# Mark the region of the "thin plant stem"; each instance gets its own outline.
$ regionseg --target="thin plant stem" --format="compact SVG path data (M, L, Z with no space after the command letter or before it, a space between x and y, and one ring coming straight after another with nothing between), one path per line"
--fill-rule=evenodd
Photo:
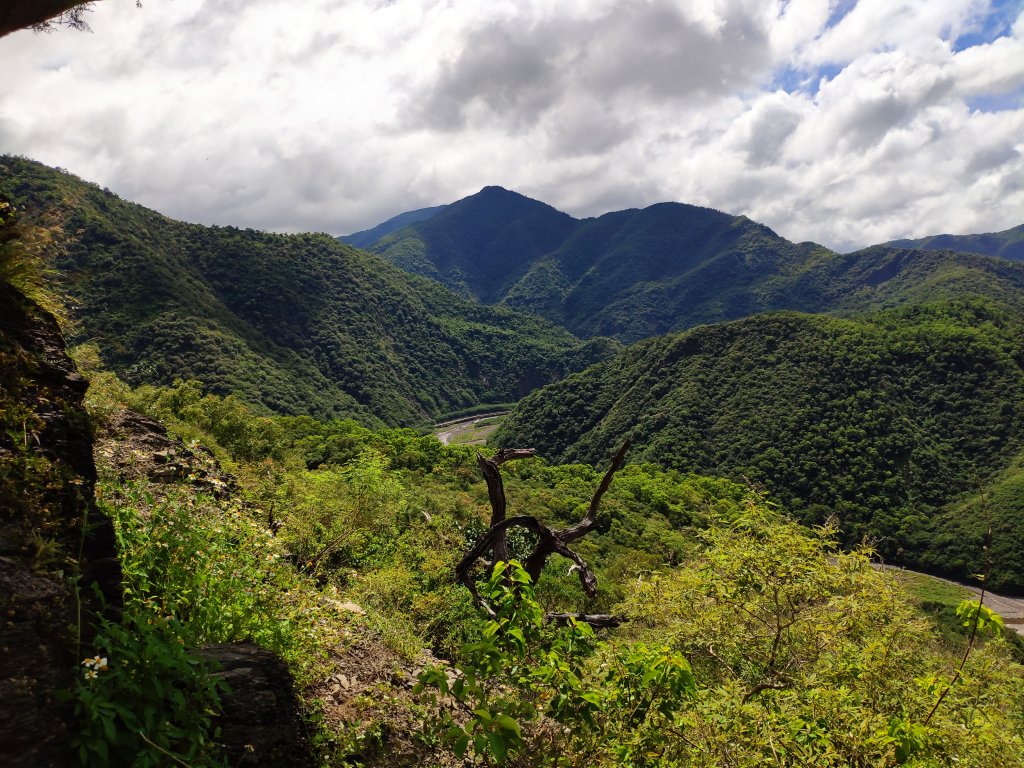
M989 572L992 529L990 524L987 529L985 550L985 563L982 577L978 608L975 614L970 637L962 658L958 667L953 677L940 694L928 715L923 721L923 725L927 725L946 696L959 679L976 641L987 584Z

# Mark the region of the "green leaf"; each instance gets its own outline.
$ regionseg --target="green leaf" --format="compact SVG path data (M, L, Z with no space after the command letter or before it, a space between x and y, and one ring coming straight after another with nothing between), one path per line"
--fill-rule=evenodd
M500 734L495 732L489 732L487 735L487 740L491 753L499 764L505 761L507 753L507 748L504 737Z
M499 714L494 719L495 724L504 730L514 733L516 737L521 737L521 732L519 724L513 718L506 714Z
M478 734L473 738L474 750L478 755L483 755L487 747L487 738L482 734Z

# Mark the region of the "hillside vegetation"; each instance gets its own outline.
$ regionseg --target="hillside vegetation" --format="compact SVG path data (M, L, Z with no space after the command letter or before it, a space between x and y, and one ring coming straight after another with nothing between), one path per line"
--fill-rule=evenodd
M498 187L491 187L448 206L428 220L400 228L367 247L408 271L433 278L485 304L501 304L539 314L584 337L602 335L629 341L772 310L850 313L929 300L984 295L1021 308L1024 285L1024 266L975 255L878 246L842 256L814 243L794 244L750 219L690 205L669 202L578 221L538 201Z
M67 174L24 159L5 156L0 162L0 194L59 234L48 254L74 307L73 340L98 340L106 362L132 383L165 383L194 377L221 394L236 392L249 401L283 413L355 417L367 423L410 423L481 402L507 402L600 358L608 349L603 341L586 345L543 320L462 300L434 282L413 277L374 256L350 248L325 235L279 235L230 227L207 227L176 222Z
M116 671L83 681L80 692L89 715L81 739L94 766L108 750L127 764L160 759L116 718L105 733L95 702L125 704L137 691L116 664L135 643L192 645L252 638L282 654L298 678L325 766L460 765L589 766L932 765L1021 766L1024 676L993 615L966 605L984 620L970 652L958 617L951 632L925 616L893 577L869 567L870 550L841 553L830 527L808 532L746 488L725 480L633 463L619 472L600 508L598 533L578 543L599 578L599 594L589 601L554 559L532 585L515 563L507 565L511 580L481 572L480 585L498 609L490 621L473 609L468 592L452 580L452 568L491 516L487 492L471 452L404 430L371 431L352 422L259 416L234 399L207 395L195 384L130 391L108 373L92 370L90 405L100 426L117 423L125 403L166 421L178 435L207 445L238 477L233 496L204 493L194 470L154 493L144 480L127 481L107 466L101 497L119 532L135 638L113 627L98 642ZM503 466L510 510L564 525L579 519L600 477L586 465L557 466L532 458ZM545 625L539 619L544 609L613 610L631 619L623 628L596 634L583 624ZM196 765L214 764L215 755L194 749L195 729L174 731L182 713L156 696L146 702L166 715L167 746ZM169 668L143 672L174 690L198 682ZM126 455L106 440L101 455ZM80 349L78 358L89 368L92 352ZM330 685L345 670L347 688ZM513 556L529 543L512 540ZM424 645L436 656L423 662Z
M1024 768L1024 668L999 618L986 607L966 600L953 611L928 613L891 575L871 568L872 548L840 549L832 522L809 531L747 484L636 461L619 470L597 506L598 468L528 458L501 466L510 512L564 528L593 508L595 528L572 545L598 581L587 593L564 559L552 557L532 581L517 561L534 546L529 536L509 536L510 561L476 568L471 577L494 609L485 617L453 576L455 563L489 525L495 500L473 452L406 429L370 429L354 420L266 414L235 397L212 394L198 381L131 388L103 367L98 344L75 349L77 368L89 377L79 448L96 436L96 504L116 531L124 610L85 628L81 609L51 635L77 646L66 666L69 732L61 739L85 767L182 765L210 768L266 759L253 744L225 754L214 718L230 694L193 649L211 643L255 642L283 659L296 681L307 730L322 768L494 765L546 768L806 765ZM963 364L972 384L999 402L1015 402L999 389L1014 384L1007 346L1019 349L1009 314L983 303L888 314L858 322L790 315L764 318L759 337L783 353L790 337L846 352L844 361L884 380L890 365L929 352L917 385L926 390L930 371ZM38 463L39 425L26 421L24 386L18 372L0 407L14 464L3 462L10 497L34 504L44 491L93 502L92 479L56 475ZM43 526L21 550L37 575L63 582L73 561L53 546L54 526ZM579 621L545 622L547 611L607 611L628 622L600 632ZM706 348L721 358L743 322L650 342L626 353L703 334L734 334ZM960 388L937 387L966 424L986 423ZM39 614L9 611L4 621L36 624ZM20 666L9 678L20 687L37 671ZM5 277L28 263L4 258ZM16 665L31 646L9 649Z
M639 343L612 359L522 399L493 439L501 445L531 444L552 460L598 463L627 435L636 441L633 458L687 471L720 475L757 484L810 525L836 515L846 542L872 540L886 557L963 577L981 571L980 552L987 514L996 516L999 557L993 567L993 583L1003 589L1024 590L1024 520L1012 491L1019 485L1019 474L999 475L1021 450L1024 424L1024 332L1019 318L988 303L976 301L915 307L849 319L781 313L702 328ZM976 505L938 513L962 494L980 489L991 481L998 484L987 495L988 513Z

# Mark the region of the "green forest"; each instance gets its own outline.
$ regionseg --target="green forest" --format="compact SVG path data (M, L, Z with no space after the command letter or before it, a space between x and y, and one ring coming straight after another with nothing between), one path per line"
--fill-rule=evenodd
M480 570L481 588L497 611L483 618L452 574L456 563L488 523L489 497L472 452L405 429L371 430L354 422L258 416L237 400L210 395L195 383L131 390L109 373L90 369L96 355L82 348L77 357L92 379L88 405L103 435L124 405L162 420L189 443L209 446L237 484L234 494L217 499L193 475L160 489L107 467L97 494L117 525L129 595L125 620L135 633L130 640L114 629L99 642L113 656L119 643L181 641L187 646L252 638L287 660L317 717L317 741L325 765L592 765L940 765L1017 766L1024 713L1024 643L1002 630L999 617L968 603L923 601L896 577L870 568L871 547L840 548L834 524L805 528L749 485L638 462L617 473L600 507L598 531L576 546L597 577L596 596L588 598L560 556L550 561L535 585L511 560L511 580ZM502 466L510 512L565 526L580 520L602 473L586 464L555 465L536 458ZM86 764L103 764L92 751L102 742L128 764L150 750L138 738L106 738L102 698L138 696L133 681L86 682L83 703ZM369 652L385 661L385 674L347 708L336 707L324 683L338 657ZM541 620L545 611L618 613L627 621L618 629L593 631L583 622L555 626ZM982 627L958 680L953 680L972 628L973 609ZM159 732L167 749L182 749L189 739L170 728ZM526 557L529 536L510 540L512 557ZM216 697L198 686L193 696Z
M926 247L906 240L841 255L815 243L793 243L746 217L680 203L663 203L576 220L540 202L498 187L489 187L413 223L390 232L365 247L409 271L435 279L469 298L539 314L582 337L607 336L627 342L776 309L847 314L978 294L1021 307L1024 266L959 250L1011 258L1020 229L985 237L1000 245L983 246L967 239L937 240Z
M413 277L369 254L352 249L325 235L278 235L229 227L208 227L179 223L67 174L18 157L0 158L0 195L54 233L48 264L74 308L70 339L98 341L106 362L130 383L167 383L193 377L220 394L238 393L248 401L281 413L355 417L368 424L410 424L481 402L507 402L601 358L615 346L600 338L586 343L540 319L459 299L432 281Z
M889 560L963 578L979 571L982 540L989 522L995 527L993 585L1019 593L1023 590L1024 503L1003 473L1021 452L1024 381L1021 318L984 300L920 305L847 319L788 313L770 314L645 341L606 362L522 399L494 439L500 444L534 446L554 460L596 462L626 436L635 439L634 458L682 470L719 475L761 487L810 526L836 519L844 542L868 540Z
M328 768L427 766L591 767L764 766L1024 767L1024 641L984 599L960 586L877 567L894 561L1006 592L1023 592L1024 331L1018 265L986 257L877 247L854 257L788 244L792 262L757 249L771 230L727 216L749 266L770 261L774 277L717 293L718 310L679 316L680 327L806 297L821 314L770 312L639 341L631 346L601 335L584 340L546 319L475 301L323 235L287 235L178 223L65 173L22 158L0 160L0 507L0 577L15 560L27 564L19 579L66 590L66 686L51 693L70 719L65 746L84 768L245 765L219 730L233 689L203 650L217 644L254 643L283 662L294 687L310 764ZM446 446L429 432L431 417L482 412L515 402L489 447ZM123 603L108 611L87 548L101 529L111 531ZM667 207L655 211L701 243L725 214ZM722 283L728 258L714 248L693 256L690 291ZM565 216L550 208L536 233L508 231L508 242L544 244ZM660 323L608 297L608 310L641 322L620 337L649 335ZM30 669L7 694L23 698L41 673ZM41 623L38 613L11 609L9 625ZM88 455L83 470L60 457L75 446ZM669 307L652 287L650 307ZM754 284L765 305L746 301Z

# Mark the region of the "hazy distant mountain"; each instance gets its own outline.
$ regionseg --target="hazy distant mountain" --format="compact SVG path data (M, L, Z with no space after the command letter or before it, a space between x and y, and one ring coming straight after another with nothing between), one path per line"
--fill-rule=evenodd
M499 304L539 314L581 336L605 335L628 341L777 309L853 312L916 301L978 294L1016 300L1024 282L1024 273L1000 261L966 254L877 246L851 254L839 254L814 243L795 244L748 218L681 203L664 203L577 220L545 204L496 186L451 204L431 219L400 228L368 247L405 270L434 279L485 304Z
M349 235L338 236L337 240L355 247L364 248L371 245L390 233L409 225L426 220L434 216L447 206L441 205L406 212L398 215L370 229L358 231Z
M1001 232L966 235L941 234L918 239L904 239L891 241L885 245L900 247L930 250L948 249L957 251L978 253L1013 260L1024 260L1024 224Z
M358 251L323 235L278 235L229 227L206 227L174 221L72 176L22 158L0 157L0 196L60 225L53 262L75 307L77 323L72 341L98 341L107 363L132 383L169 383L178 378L197 378L218 394L235 393L278 412L324 416L354 416L369 422L407 423L477 403L510 401L591 361L608 349L607 344L582 342L540 318L463 300L435 282L412 276L369 253Z

